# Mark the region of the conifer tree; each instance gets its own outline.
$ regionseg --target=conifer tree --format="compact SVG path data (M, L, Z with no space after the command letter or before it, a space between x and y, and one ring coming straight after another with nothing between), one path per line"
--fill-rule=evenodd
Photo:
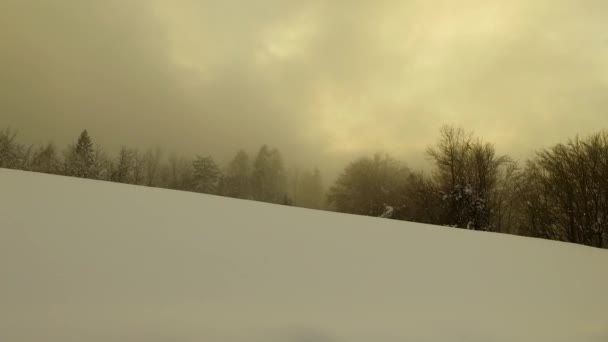
M194 171L193 176L193 189L197 192L212 194L216 194L221 175L221 171L214 161L212 157L203 157L197 156L193 163L193 167Z
M286 192L287 188L286 175L280 153L277 149L270 150L267 145L263 145L260 149L254 162L252 176L252 186L254 199L261 201L272 203L281 203Z
M251 163L248 155L244 150L240 150L226 168L224 176L222 180L221 193L222 195L235 198L250 199L251 197Z
M86 129L80 135L76 145L69 146L66 158L66 174L70 176L85 178L95 178L95 152L93 143Z

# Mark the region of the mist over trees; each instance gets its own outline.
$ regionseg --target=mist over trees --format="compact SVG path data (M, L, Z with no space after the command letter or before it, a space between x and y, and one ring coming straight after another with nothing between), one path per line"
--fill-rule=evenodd
M409 169L396 160L387 155L376 154L371 158L365 157L357 160L348 165L330 189L328 195L328 202L337 212L349 213L372 216L379 216L385 211L387 206L391 207L400 212L407 203L405 190Z
M115 155L108 155L85 130L66 149L60 150L51 142L37 146L26 146L17 141L18 133L10 128L0 131L0 167L45 173L194 192L314 209L419 222L465 229L505 233L557 240L604 248L608 248L608 130L583 138L575 138L538 151L522 165L508 156L498 153L495 147L461 128L446 125L440 129L437 142L426 150L426 155L432 166L432 172L413 171L402 161L381 153L356 159L347 165L333 184L325 185L320 169L313 165L288 169L279 150L263 144L253 155L240 149L226 165L218 165L211 156L182 157L174 153L166 155L160 147L149 148L143 152L123 145Z
M260 149L253 163L253 168L251 178L251 183L253 194L253 199L264 202L288 204L287 191L287 181L286 174L281 154L277 149L271 149L264 144Z
M290 179L288 192L288 196L293 199L293 203L295 206L312 209L323 209L326 207L326 203L323 178L319 169L316 167L312 169L301 170L298 168L294 169L288 179Z
M220 194L228 197L244 199L252 199L252 185L251 181L252 167L250 158L246 151L240 150L230 162L223 172L220 188Z

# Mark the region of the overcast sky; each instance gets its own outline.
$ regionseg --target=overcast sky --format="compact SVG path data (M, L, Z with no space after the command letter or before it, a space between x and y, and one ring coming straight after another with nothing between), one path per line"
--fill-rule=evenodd
M422 166L424 149L436 140L438 128L446 122L460 125L495 143L499 151L520 157L579 133L585 135L608 125L608 2L600 0L429 1L379 0L372 1L218 0L113 0L99 1L77 0L4 0L0 2L0 125L16 127L28 142L54 141L62 145L74 140L82 129L87 128L95 140L111 150L123 144L140 147L158 144L184 154L212 154L222 162L242 147L254 153L263 142L280 148L288 161L320 166L331 174L356 156L382 150L407 161L414 167Z

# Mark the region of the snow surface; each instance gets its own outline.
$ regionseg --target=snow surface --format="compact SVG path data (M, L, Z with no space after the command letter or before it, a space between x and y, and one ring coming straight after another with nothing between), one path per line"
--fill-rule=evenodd
M154 342L342 342L411 342L608 341L608 251L563 243L310 210L188 193L0 169L0 342L106 342L117 341Z

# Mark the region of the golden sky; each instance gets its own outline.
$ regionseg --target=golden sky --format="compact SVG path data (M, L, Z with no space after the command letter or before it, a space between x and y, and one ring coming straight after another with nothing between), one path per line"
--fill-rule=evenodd
M586 134L608 126L608 1L525 0L393 1L197 0L69 1L4 0L0 4L0 78L0 123L18 128L23 138L34 142L52 140L62 144L72 141L84 127L110 150L124 144L142 147L158 144L185 154L212 154L222 161L242 147L254 152L263 142L280 147L288 161L325 168L333 173L355 156L384 150L416 167L423 165L425 147L436 140L439 127L446 122L460 125L495 143L500 152L522 158L537 149L579 134Z

